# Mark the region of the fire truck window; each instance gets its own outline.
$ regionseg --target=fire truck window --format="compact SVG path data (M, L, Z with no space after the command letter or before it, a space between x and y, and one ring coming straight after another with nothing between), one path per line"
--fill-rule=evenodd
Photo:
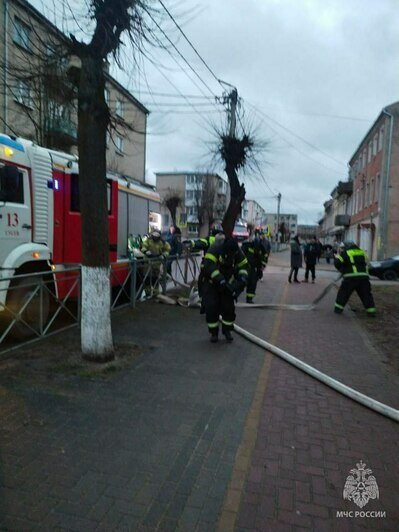
M71 174L71 212L80 212L79 186L79 178L78 174ZM111 203L112 193L111 180L107 180L107 206L108 214L112 213L111 212L112 202Z
M18 171L18 177L16 180L7 169L11 167L5 166L0 167L0 200L7 202L24 204L23 172ZM15 172L15 166L14 169Z

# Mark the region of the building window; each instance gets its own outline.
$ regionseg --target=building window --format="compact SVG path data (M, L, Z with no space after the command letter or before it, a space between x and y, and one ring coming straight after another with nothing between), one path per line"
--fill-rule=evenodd
M381 127L379 131L378 140L378 151L381 151L383 147L384 129L384 127Z
M379 200L380 190L380 174L377 174L376 178L375 189L375 201L377 202Z
M169 226L169 214L164 214L163 217L163 226L165 227Z
M188 224L188 233L190 233L197 234L198 232L197 225L195 224Z
M368 158L367 160L369 164L371 162L372 154L372 141L370 141L368 145Z
M373 141L373 155L374 157L377 153L378 149L378 134L375 134Z
M371 205L374 201L375 195L375 191L374 186L375 188L375 183L374 178L372 178L370 184L370 203Z
M187 190L186 193L186 199L193 199L194 197L194 191L192 190Z
M110 93L109 89L105 88L104 91L104 95L105 101L109 108L110 104Z
M369 204L370 206L370 187L368 182L367 181L366 188L365 197L366 197L365 202L365 206L366 208Z
M30 85L25 81L20 80L17 83L15 91L15 100L19 103L28 107L32 108L33 103L32 98Z
M115 146L118 154L123 154L123 139L121 136L117 135L115 138Z
M16 44L28 51L31 51L31 28L23 22L16 17L14 20L14 30L13 39Z
M120 100L116 100L116 107L115 109L116 113L119 117L123 118L124 114L124 106L122 101Z
M367 150L368 149L364 148L363 153L363 164L362 168L364 168L366 166L367 162Z

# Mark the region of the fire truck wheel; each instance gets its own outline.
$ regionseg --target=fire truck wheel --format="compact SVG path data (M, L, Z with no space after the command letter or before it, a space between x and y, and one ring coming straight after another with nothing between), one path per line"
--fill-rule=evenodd
M9 292L7 303L7 308L12 312L11 319L15 319L15 316L25 304L30 301L22 313L19 320L14 324L11 331L11 335L16 338L22 339L34 335L33 329L40 333L40 325L44 326L48 320L50 309L50 299L48 290L44 286L36 291L35 295L30 299L32 295L43 280L41 276L32 276L30 277L24 277L20 279L16 279L11 283L12 288Z

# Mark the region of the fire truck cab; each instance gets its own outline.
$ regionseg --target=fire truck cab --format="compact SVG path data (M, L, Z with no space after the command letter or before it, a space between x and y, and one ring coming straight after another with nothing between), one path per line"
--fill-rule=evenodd
M79 192L78 160L76 156L41 147L28 140L0 134L0 314L7 308L20 308L43 277L38 272L54 272L46 276L53 284L51 291L60 300L68 290L68 282L60 282L60 274L66 267L81 265L81 224ZM109 242L109 257L114 269L113 279L123 282L122 264L128 261L127 244L129 234L146 234L152 227L161 230L160 197L153 187L129 177L108 172L107 184ZM23 318L26 323L31 313L31 322L35 322L38 313L30 302L28 309ZM49 290L43 290L41 300L41 318L49 305L42 297L49 298Z

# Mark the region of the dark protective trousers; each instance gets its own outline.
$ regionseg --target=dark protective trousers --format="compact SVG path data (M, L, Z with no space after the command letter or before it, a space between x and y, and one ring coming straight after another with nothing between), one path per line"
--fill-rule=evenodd
M371 286L368 277L363 276L347 278L343 280L338 292L335 305L335 312L342 312L352 293L356 291L364 306L368 313L375 313L375 305L371 290Z
M215 285L205 281L202 288L202 296L205 309L206 320L208 327L210 333L217 332L219 324L219 316L222 316L222 332L233 329L235 318L235 309L234 300L231 294L221 290Z
M254 298L256 294L256 290L258 279L258 269L252 266L249 267L246 295L248 298L252 299Z

